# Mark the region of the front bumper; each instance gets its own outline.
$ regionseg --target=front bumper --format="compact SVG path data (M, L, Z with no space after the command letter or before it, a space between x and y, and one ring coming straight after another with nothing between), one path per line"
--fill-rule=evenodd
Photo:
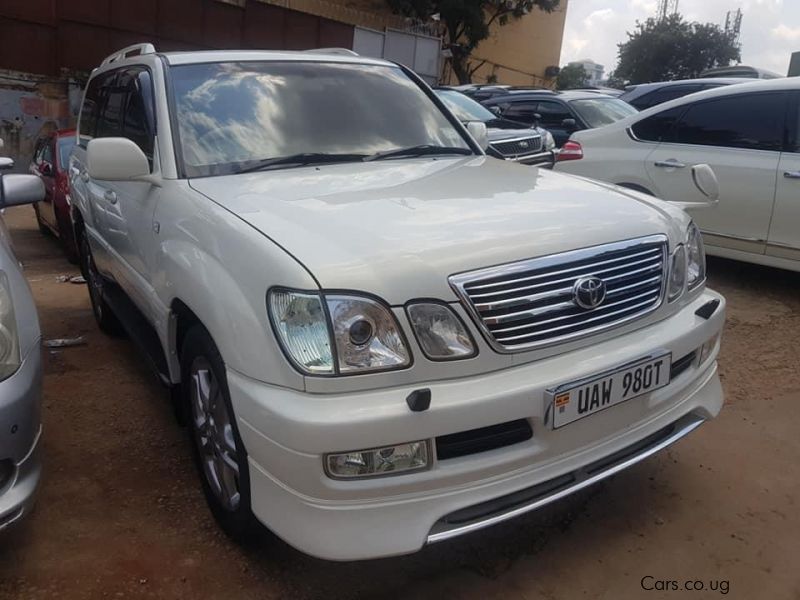
M0 532L22 518L32 507L41 476L40 447L39 441L41 436L40 410L42 381L42 367L39 346L37 343L35 349L26 356L19 370L9 378L0 383L0 460L11 467L3 472L8 472L0 483Z
M592 415L555 431L545 426L545 391L559 384L604 371L660 349L672 351L673 361L693 353L721 331L724 319L724 299L707 290L678 313L646 328L572 352L497 372L467 378L350 394L313 395L269 386L229 370L228 381L242 439L249 456L253 513L275 533L305 553L333 560L353 560L410 553L427 544L493 524L559 498L639 461L719 413L723 399L715 361L718 345L701 365L697 358L666 387ZM435 449L437 437L521 419L529 421L534 437L509 446L444 460L435 457L429 471L353 481L332 480L323 471L323 454L427 439ZM406 395L421 387L431 388L432 402L428 411L411 413L405 401ZM700 306L717 298L722 304L708 320L694 314Z

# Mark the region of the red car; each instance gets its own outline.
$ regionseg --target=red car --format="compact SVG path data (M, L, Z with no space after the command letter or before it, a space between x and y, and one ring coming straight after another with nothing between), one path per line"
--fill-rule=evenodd
M46 192L44 201L34 204L38 224L42 233L52 233L61 241L68 259L72 262L77 262L78 253L70 218L69 191L69 155L75 143L76 133L75 129L63 129L51 133L40 138L36 144L32 162L30 166L30 172L42 178Z

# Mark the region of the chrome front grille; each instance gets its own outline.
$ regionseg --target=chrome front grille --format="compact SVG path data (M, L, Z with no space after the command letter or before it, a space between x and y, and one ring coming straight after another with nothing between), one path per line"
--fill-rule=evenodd
M639 318L655 310L663 301L667 264L667 239L662 234L573 251L452 276L449 281L494 348L502 352L512 352L562 342L598 332ZM576 301L575 285L589 277L602 280L606 291L604 299L594 308L582 308Z
M533 153L539 152L542 147L542 137L538 136L527 137L508 140L499 140L490 144L505 157L509 158L513 158Z

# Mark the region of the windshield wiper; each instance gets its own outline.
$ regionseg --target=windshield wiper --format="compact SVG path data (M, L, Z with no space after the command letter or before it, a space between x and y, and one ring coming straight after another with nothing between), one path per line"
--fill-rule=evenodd
M424 144L415 146L384 151L376 153L363 159L365 161L382 160L382 159L406 156L441 155L448 154L473 155L473 151L468 148L458 147L440 146L428 144Z
M369 155L349 153L351 154L315 153L299 153L292 155L265 159L258 161L254 164L236 171L236 174L248 173L263 170L275 166L285 166L290 165L305 166L315 164L324 164L348 162L353 162L365 159Z

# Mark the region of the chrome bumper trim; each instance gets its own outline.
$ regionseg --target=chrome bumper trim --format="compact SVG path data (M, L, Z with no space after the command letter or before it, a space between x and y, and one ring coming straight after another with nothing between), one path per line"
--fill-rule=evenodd
M435 524L427 538L427 544L443 541L506 521L541 507L590 486L619 472L649 457L684 437L702 424L706 419L690 413L666 428L649 436L657 438L641 448L637 448L641 441L613 454L553 480L549 480L528 489L534 494L534 498L512 507L463 523L446 523L446 517ZM554 482L570 477L570 482L554 488ZM502 502L504 497L482 503L488 505L494 502ZM536 488L544 488L540 495L535 495ZM614 455L622 455L619 460L613 461ZM636 448L635 453L631 455L628 450ZM609 459L613 459L611 463L605 464Z

